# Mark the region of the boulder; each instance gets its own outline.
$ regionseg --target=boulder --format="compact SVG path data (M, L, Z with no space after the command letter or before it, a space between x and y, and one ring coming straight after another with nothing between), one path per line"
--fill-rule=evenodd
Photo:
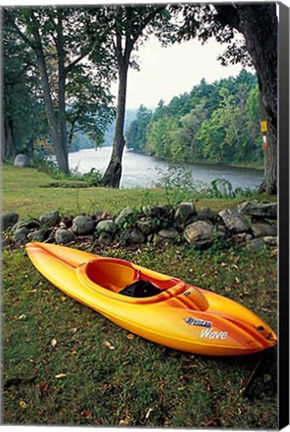
M130 228L132 229L128 229L124 230L123 235L124 238L127 244L138 244L143 243L147 240L146 239L143 233L137 229L135 228Z
M116 224L121 225L122 225L127 222L127 224L130 220L134 219L135 212L132 208L128 207L125 207L116 218L115 221Z
M46 240L48 238L50 231L46 230L39 229L28 233L27 237L29 241L35 241L42 242Z
M253 239L253 236L249 233L244 232L242 233L238 233L233 236L232 239L240 242L247 242Z
M177 207L175 211L174 218L175 221L178 226L183 227L188 220L197 213L195 205L191 202L181 202Z
M1 216L1 227L2 231L6 231L6 230L14 225L18 222L19 216L16 212L9 212Z
M213 243L214 237L214 230L212 224L204 221L197 221L187 226L184 232L184 238L188 243L197 247L204 247L209 246Z
M269 246L273 246L277 247L278 245L278 237L276 236L264 236L263 239L264 243Z
M16 241L21 243L24 244L28 242L28 235L30 231L28 228L24 227L17 229L14 234L15 235L15 239Z
M164 239L169 240L176 240L179 238L179 234L177 230L175 228L171 227L167 228L165 228L161 230L158 232L158 236L159 236Z
M199 209L197 213L197 218L195 219L200 220L209 221L213 223L216 223L219 217L219 214L215 211L207 207L202 207L204 208Z
M33 218L34 219L22 220L18 221L13 227L13 231L15 232L17 230L21 228L28 228L28 230L31 230L39 228L40 224L40 223L38 220Z
M80 216L76 216L73 220L72 229L71 227L72 231L75 235L84 235L92 233L94 229L95 225L95 223L91 217L84 215L78 215Z
M233 234L243 232L249 232L250 228L249 224L245 216L242 215L237 212L237 210L229 209L223 209L219 214L219 215L223 221L227 229Z
M256 237L275 236L277 236L277 226L273 224L263 223L256 223L251 225L251 230L255 238Z
M14 160L14 166L24 168L26 168L30 166L30 160L28 156L24 154L17 154Z
M215 224L214 235L217 239L222 240L226 239L227 235L227 231L225 226L223 225L216 225Z
M40 224L51 227L57 225L59 220L59 212L57 211L53 211L44 214L39 217Z
M255 238L247 242L247 248L252 251L260 252L264 248L265 244L262 238Z
M106 219L108 220L103 220L97 223L96 230L98 232L104 232L108 233L113 234L117 231L117 226L115 222L111 219Z
M70 243L75 240L75 235L69 230L60 228L56 230L55 235L55 240L57 244L66 244Z
M146 236L158 230L158 225L156 221L152 219L148 218L143 218L137 221L137 228Z
M164 220L171 219L173 215L173 210L172 206L168 205L159 205L155 206L144 206L142 209L143 213L147 216L153 217Z
M277 203L262 203L254 201L246 201L238 206L238 211L242 214L243 214L259 218L276 219L277 219Z
M100 232L100 234L98 238L98 241L100 244L109 245L111 244L113 239L113 235L111 233L103 231L104 232Z

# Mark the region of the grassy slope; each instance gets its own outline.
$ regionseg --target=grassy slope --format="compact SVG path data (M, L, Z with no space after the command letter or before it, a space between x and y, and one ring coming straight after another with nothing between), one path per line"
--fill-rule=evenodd
M75 214L83 212L91 213L97 210L106 211L110 213L115 214L126 206L141 207L139 206L160 203L168 203L168 198L164 190L158 189L145 190L143 189L123 189L119 190L100 188L68 188L48 187L53 183L58 183L44 173L39 172L32 168L28 169L21 169L7 165L2 166L3 190L3 213L10 211L17 211L21 217L29 215L36 217L47 211L55 210L59 210L63 213L70 214ZM219 210L226 207L230 204L232 207L242 200L240 199L233 200L230 202L225 199L200 199L197 203L198 207L207 206ZM190 195L183 196L175 191L171 193L170 200L174 202L183 198L190 199ZM259 199L265 198L260 195Z
M2 338L4 369L3 376L4 387L2 401L4 424L89 425L121 425L205 428L277 428L276 372L276 349L268 350L262 369L250 389L247 398L239 393L247 381L257 361L257 355L233 358L214 358L191 355L164 348L137 337L130 337L127 332L96 313L65 296L45 280L31 264L22 247L16 247L8 242L3 249L3 296L2 303L3 321ZM276 255L270 251L256 253L241 249L214 249L199 253L186 245L155 249L150 245L134 249L108 248L94 252L127 259L153 269L177 276L192 283L228 296L250 308L276 330ZM17 170L12 167L4 167L4 210L17 210L23 216L29 213L36 216L47 210L58 208L71 211L79 210L76 204L76 190L40 188L52 181L48 176L28 170ZM81 211L92 211L90 199L96 199L96 209L108 211L113 213L127 205L141 205L144 200L148 203L148 191L119 191L99 189L80 189L78 198ZM150 192L149 200L167 202L164 192ZM217 208L235 204L231 202L211 201L208 205ZM107 340L116 348L111 350L103 344Z

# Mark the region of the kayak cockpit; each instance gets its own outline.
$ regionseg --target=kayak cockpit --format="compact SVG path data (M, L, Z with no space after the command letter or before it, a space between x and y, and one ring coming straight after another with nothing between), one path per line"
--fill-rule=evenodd
M123 260L112 258L100 258L86 263L78 267L77 272L78 276L85 285L91 289L97 294L105 296L118 301L137 304L150 304L165 301L169 302L170 307L205 311L209 305L205 297L198 288L192 286L177 278L172 277L135 265Z
M121 294L132 297L142 298L155 296L169 289L181 284L185 285L185 283L178 279L174 278L167 278L160 274L158 278L151 270L146 273L125 260L110 258L111 259L102 258L90 262L86 264L86 274L90 281L99 286L115 293Z

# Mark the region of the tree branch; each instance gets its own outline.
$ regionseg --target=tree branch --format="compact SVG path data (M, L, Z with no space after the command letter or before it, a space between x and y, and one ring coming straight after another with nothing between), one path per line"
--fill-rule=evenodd
M30 48L34 49L35 47L32 41L22 32L9 12L7 14L8 19L10 23L13 27L16 32L27 45L31 47Z
M224 4L226 5L213 4L217 12L217 20L224 26L228 25L232 28L234 28L240 32L241 32L240 23L240 18L236 9L235 7L236 6Z
M155 9L148 14L140 24L136 32L135 36L131 39L126 41L126 50L128 44L128 49L130 54L138 38L141 36L143 31L150 22L155 16L166 8L166 3L164 6L160 6Z

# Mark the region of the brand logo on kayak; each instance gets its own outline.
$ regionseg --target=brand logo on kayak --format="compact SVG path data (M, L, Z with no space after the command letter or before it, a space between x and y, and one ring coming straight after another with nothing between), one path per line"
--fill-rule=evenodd
M203 339L217 339L226 340L228 336L228 332L223 331L219 331L221 332L211 329L202 329L200 333L200 338Z
M196 319L192 317L187 317L189 318L184 318L184 321L189 325L204 327L206 327L210 328L212 326L212 322L203 320L201 319Z

